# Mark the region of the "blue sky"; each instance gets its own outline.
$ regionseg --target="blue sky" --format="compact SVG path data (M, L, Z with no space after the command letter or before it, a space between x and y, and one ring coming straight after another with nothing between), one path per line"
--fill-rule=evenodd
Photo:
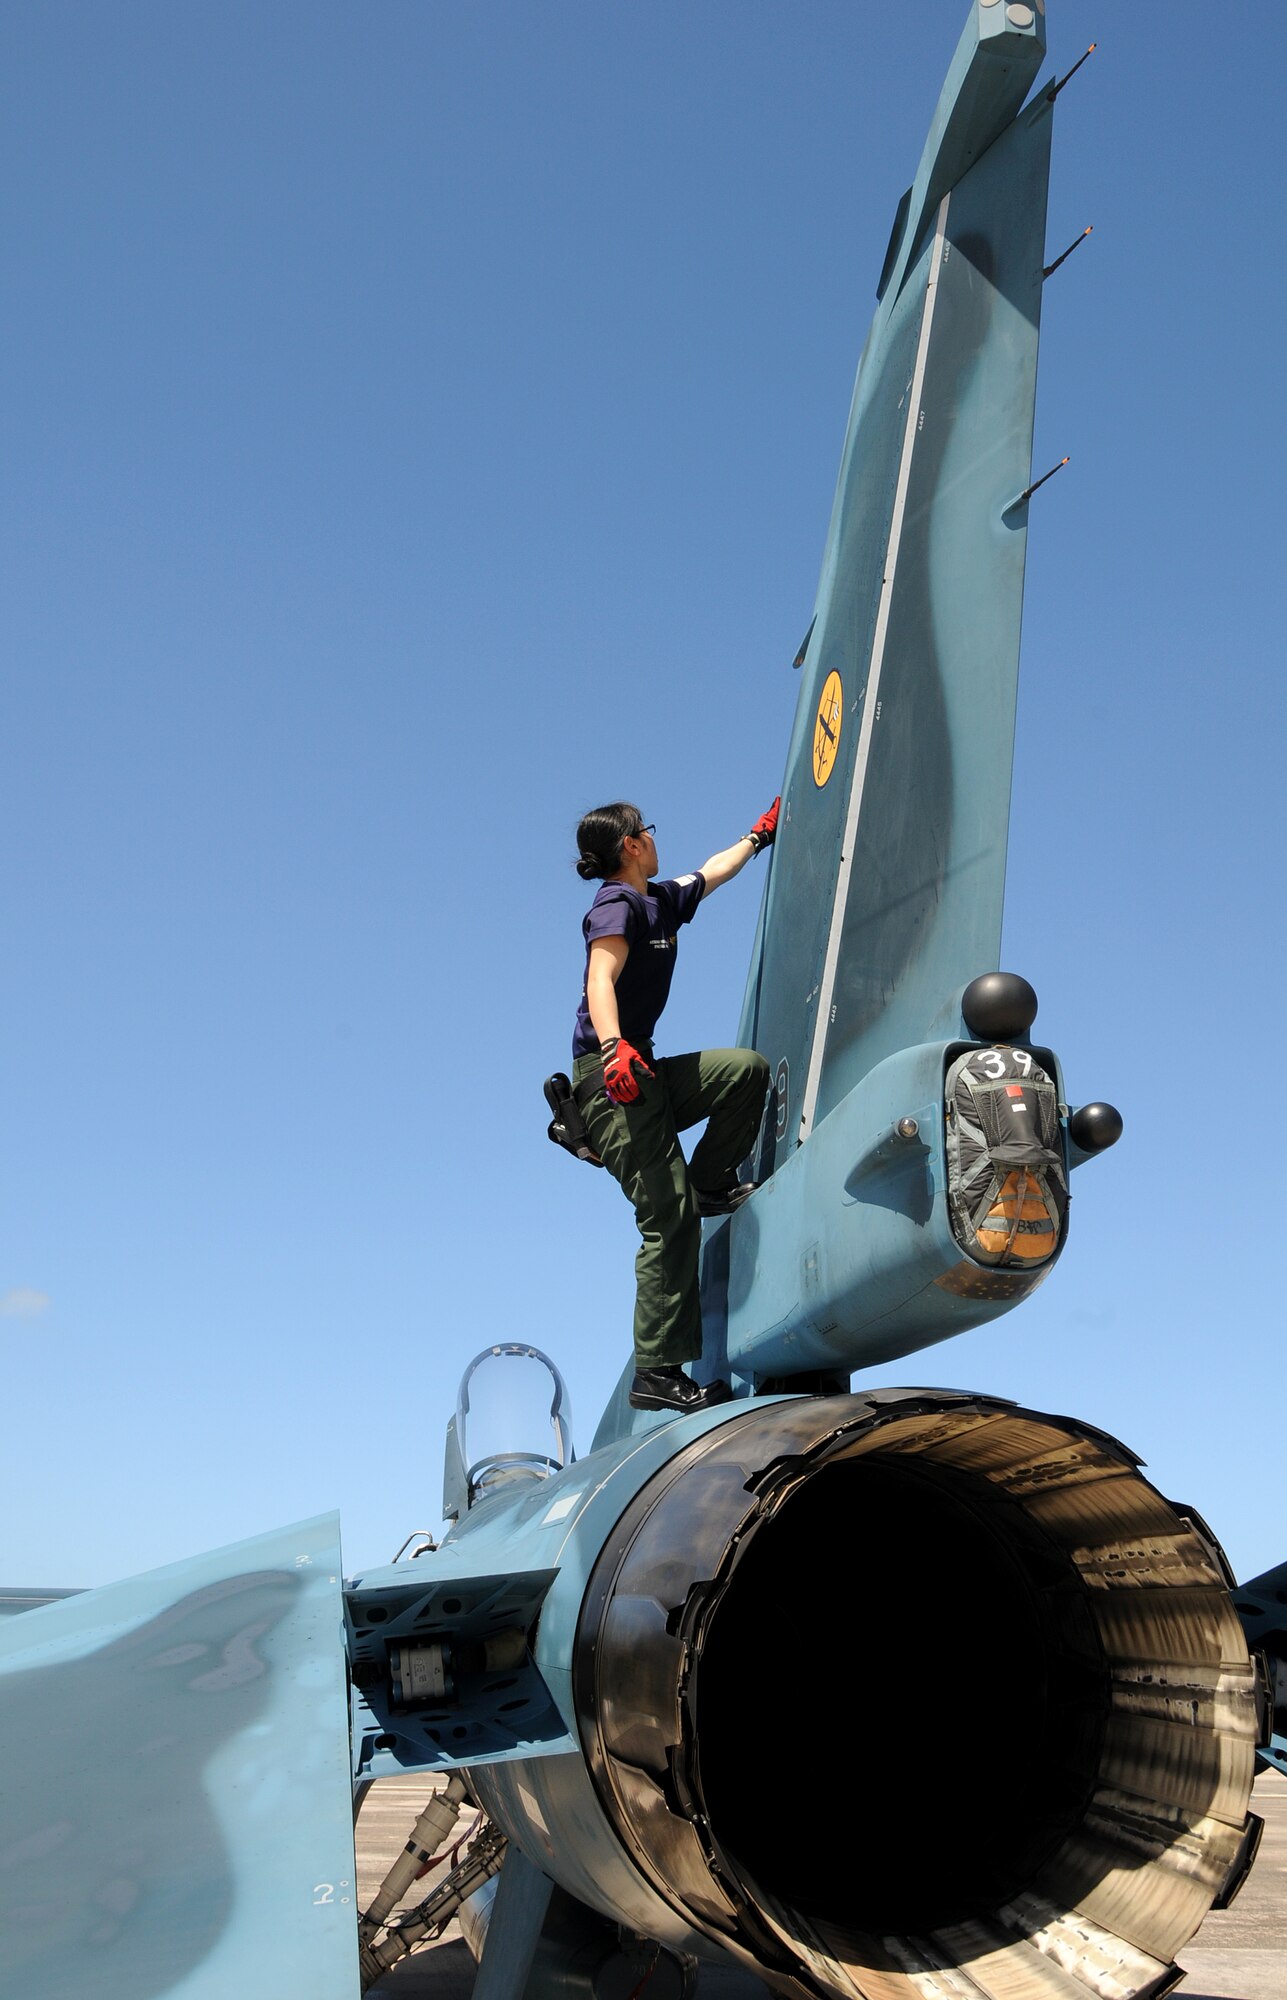
M3 1129L0 1151L0 1367L6 1411L0 1577L14 1583L98 1583L337 1506L350 1569L440 1521L442 1439L460 1372L489 1340L531 1339L564 1369L583 1449L628 1352L634 1227L618 1192L547 1145L541 1078L567 1060L585 890L570 866L576 817L601 797L639 799L673 873L738 835L779 786L850 391L891 223L967 9L963 0L876 6L404 4L44 4L0 16L4 290ZM1078 1175L1069 1249L1031 1305L880 1378L965 1385L1086 1418L1125 1438L1166 1493L1201 1507L1244 1577L1284 1555L1273 1395L1281 1366L1282 620L1284 283L1275 208L1287 16L1050 0L1051 73L1101 46L1058 104L1049 251L1096 227L1046 295L1034 469L1071 459L1032 509L1004 962L1032 979L1073 1095L1121 1105L1123 1143ZM736 1025L760 884L749 872L689 932L666 1025L670 1048L726 1041Z

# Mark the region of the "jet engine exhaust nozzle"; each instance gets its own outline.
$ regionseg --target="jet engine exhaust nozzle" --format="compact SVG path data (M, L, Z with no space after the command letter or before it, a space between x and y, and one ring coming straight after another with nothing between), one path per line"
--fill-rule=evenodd
M1163 1990L1174 1958L1237 1871L1256 1756L1256 1673L1229 1596L1228 1566L1206 1530L1162 1498L1124 1447L1089 1426L964 1393L912 1390L761 1404L695 1440L634 1498L598 1560L583 1605L573 1678L581 1730L598 1794L624 1848L675 1913L786 1991L880 2000L921 2000L927 1975L959 1967L979 1995L1015 2000L1071 2000L1110 1993L1124 2000ZM790 1840L765 1800L789 1783L805 1838Z

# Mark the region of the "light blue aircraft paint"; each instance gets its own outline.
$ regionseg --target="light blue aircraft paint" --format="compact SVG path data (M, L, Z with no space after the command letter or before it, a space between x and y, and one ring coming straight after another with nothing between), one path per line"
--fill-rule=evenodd
M328 1515L8 1619L0 1628L0 1712L4 1716L0 1831L0 1994L126 2000L181 1994L188 2000L270 1991L289 1966L289 1988L319 2000L349 2000L357 1989L354 1871L338 1516Z
M1046 51L1041 16L1017 28L994 6L966 25L910 194L899 207L875 318L859 366L783 785L782 822L766 890L763 934L749 982L741 1035L767 1055L778 1082L777 1119L761 1168L790 1153L881 1059L960 1025L951 1008L967 980L998 965L1028 508L1013 504L1029 483L1052 107L1044 94L1016 117Z
M912 185L898 206L849 419L742 1015L741 1039L767 1056L777 1085L753 1166L762 1185L703 1245L704 1374L728 1373L735 1399L681 1419L629 1411L624 1381L577 1457L558 1369L535 1349L501 1341L470 1365L447 1442L443 1541L342 1583L336 1522L317 1520L102 1591L10 1593L0 1631L0 1911L4 2000L217 2000L270 1993L353 2000L417 1935L395 1916L401 1878L358 1921L351 1808L380 1775L417 1770L450 1788L411 1841L406 1876L451 1822L460 1776L487 1823L461 1856L462 1926L481 1957L478 2000L624 2000L752 2000L768 1988L799 2000L1079 2000L1160 1994L1212 1901L1233 1894L1255 1850L1251 1777L1287 1745L1287 1637L1275 1615L1278 1571L1238 1591L1207 1524L1155 1492L1129 1450L1089 1425L970 1391L915 1387L849 1393L852 1371L913 1353L1019 1304L1055 1265L1067 1216L1036 1257L1015 1261L1030 1179L1023 1167L995 1255L953 1197L956 1063L976 1059L1025 1118L1034 1063L1054 1086L1049 1172L1064 1177L1118 1135L1112 1107L1071 1103L1056 1053L1033 1042L1024 983L998 973L1054 87L1034 86L1046 47L1043 0L973 0ZM915 1778L931 1758L937 1773L932 1821Z

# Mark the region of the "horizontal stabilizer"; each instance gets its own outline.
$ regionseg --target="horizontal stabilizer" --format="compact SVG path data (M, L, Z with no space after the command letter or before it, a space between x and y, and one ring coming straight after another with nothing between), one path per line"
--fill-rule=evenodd
M100 1589L76 1593L0 1623L0 1734L6 1746L0 1809L0 1924L6 1992L51 2000L213 2000L287 1989L315 2000L353 2000L358 1983L338 1518L333 1513Z

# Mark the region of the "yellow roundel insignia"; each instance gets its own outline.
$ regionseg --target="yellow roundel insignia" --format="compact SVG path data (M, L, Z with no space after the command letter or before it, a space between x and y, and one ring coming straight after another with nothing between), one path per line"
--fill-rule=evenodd
M819 787L825 786L833 770L838 752L843 708L843 691L841 677L834 669L828 676L819 703L815 724L812 755L814 782Z

